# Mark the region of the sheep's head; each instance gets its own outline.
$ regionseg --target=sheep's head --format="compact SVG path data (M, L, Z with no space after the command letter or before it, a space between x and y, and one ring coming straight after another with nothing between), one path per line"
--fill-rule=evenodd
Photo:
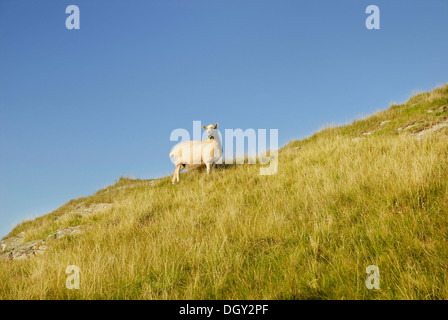
M207 126L203 126L203 127L207 132L207 136L210 140L211 139L216 137L218 133L217 132L218 123L214 124L211 124Z

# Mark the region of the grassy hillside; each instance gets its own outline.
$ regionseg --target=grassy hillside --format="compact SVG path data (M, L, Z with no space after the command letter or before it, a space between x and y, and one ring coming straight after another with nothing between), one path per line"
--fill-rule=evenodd
M92 196L71 201L48 215L18 225L7 237L12 237L25 230L25 241L43 239L57 230L73 226L89 226L84 233L51 241L45 254L23 260L0 260L0 299L318 299L448 299L448 107L448 84L431 92L416 95L403 105L393 105L388 109L347 126L327 128L304 140L291 142L280 150L278 174L270 176L259 176L259 165L241 165L218 168L210 177L198 169L182 174L180 183L172 186L169 177L153 181L124 179ZM68 265L77 265L81 271L81 290L65 289L66 269ZM367 265L378 265L381 277L380 290L366 290ZM99 210L82 213L100 205Z

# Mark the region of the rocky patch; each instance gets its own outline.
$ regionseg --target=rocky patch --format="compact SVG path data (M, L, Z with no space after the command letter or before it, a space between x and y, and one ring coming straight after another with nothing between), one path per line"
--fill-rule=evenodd
M443 128L448 127L448 120L447 120L444 122L436 124L429 128L423 130L419 132L415 135L417 139L421 139L424 136L431 133L438 131Z
M443 112L447 112L448 110L448 105L445 105L440 107L436 110L432 110L434 109L427 110L427 113L432 113L436 111L443 113Z
M64 229L57 230L54 234L49 235L47 238L47 240L54 238L54 239L58 239L62 238L67 235L73 235L83 233L86 228L87 227L81 226L77 226L75 227L71 227Z
M136 183L128 185L122 186L115 188L114 188L109 191L117 190L133 188L139 186L149 186L154 185L162 179L154 179L152 180L147 182L143 184L141 183Z
M40 240L36 240L20 245L11 250L11 252L7 252L0 256L0 260L21 260L25 259L44 253L47 248L48 247L44 245L46 241Z
M60 216L57 220L58 222L63 224L66 223L66 224L70 222L74 217L84 218L104 211L112 207L114 205L110 203L100 203L92 204L88 206L86 206L82 203L77 205L74 209Z
M16 247L24 243L25 234L26 233L22 232L16 236L0 241L0 247L1 251L0 252L5 252L10 251Z
M24 231L18 236L3 240L1 244L6 243L8 244L3 252L0 256L0 260L21 260L31 258L31 257L43 254L48 248L48 242L53 239L59 239L64 237L68 235L72 235L79 234L85 231L89 226L76 226L58 230L53 234L49 235L46 239L36 240L31 241L23 244L23 240L25 236ZM14 238L22 238L22 243L19 244L19 240Z
M410 129L417 126L421 124L422 123L415 123L404 127L400 127L396 130L398 131L401 131Z
M75 214L79 214L82 216L88 216L105 210L113 206L113 204L109 203L99 203L95 204L92 204L88 206L84 206L83 204L79 204L75 209L63 215L63 216L68 215Z

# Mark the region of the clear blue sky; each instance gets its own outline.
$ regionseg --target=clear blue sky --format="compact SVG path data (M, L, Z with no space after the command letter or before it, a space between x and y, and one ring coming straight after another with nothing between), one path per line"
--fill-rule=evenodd
M125 175L140 178L154 178L171 174L173 166L167 155L174 143L168 139L174 128L191 129L193 119L206 123L219 122L221 128L278 128L280 147L290 140L306 137L327 123L343 124L356 118L388 107L391 102L403 102L416 90L429 90L448 81L448 0L419 1L369 0L334 1L266 0L108 0L70 1L0 0L0 236L6 235L17 222L50 212L71 199L90 194ZM79 5L81 16L81 30L67 30L65 8L71 4ZM381 30L367 30L365 9L370 4L379 5Z

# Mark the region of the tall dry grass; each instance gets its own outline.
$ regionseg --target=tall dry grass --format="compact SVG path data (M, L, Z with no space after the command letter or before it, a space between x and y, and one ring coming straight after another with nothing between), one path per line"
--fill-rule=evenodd
M84 234L65 238L52 242L46 254L22 261L0 261L0 299L447 299L448 241L448 145L446 136L435 134L418 140L409 133L396 133L396 126L413 122L415 116L431 123L438 119L446 120L445 115L427 114L426 109L448 102L447 86L437 93L425 96L418 106L423 110L413 110L414 100L345 127L329 128L307 139L290 143L279 152L279 172L271 176L259 176L259 165L244 165L220 167L210 177L198 169L181 175L181 184L171 185L169 176L150 185L144 180L121 179L116 185L100 191L91 197L75 200L51 214L16 227L11 236L27 229L27 240L42 238L59 228L74 225L93 225ZM113 203L112 207L93 216L57 219L77 205L89 205L95 203ZM81 290L68 290L65 286L67 265L77 265L81 271ZM378 265L380 272L380 290L367 290L365 269L369 265ZM352 139L366 130L375 131L368 138L357 141ZM385 119L393 120L380 128L377 123Z

